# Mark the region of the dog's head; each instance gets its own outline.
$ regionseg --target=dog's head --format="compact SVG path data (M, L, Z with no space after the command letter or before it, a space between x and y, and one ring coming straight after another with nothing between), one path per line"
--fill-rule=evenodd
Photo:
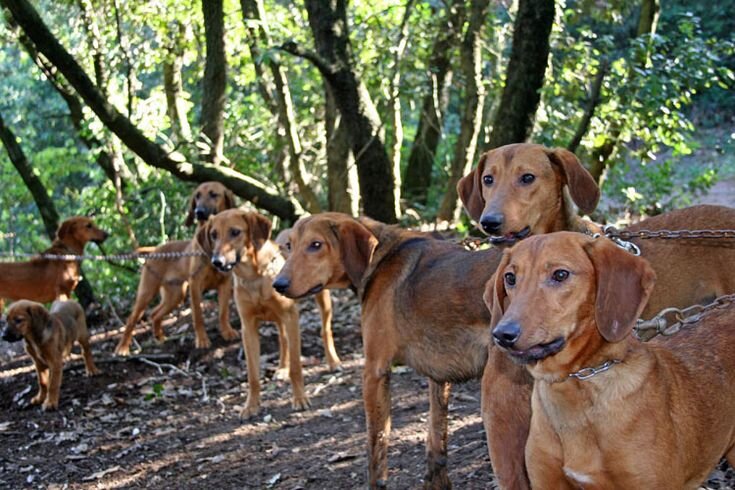
M91 218L82 216L78 216L67 219L63 222L58 229L56 234L59 241L68 245L75 247L83 248L86 243L90 241L97 243L102 243L108 238L109 234L105 231L97 227Z
M341 288L358 285L372 257L372 253L377 245L377 240L367 227L348 215L340 213L322 213L317 215L301 218L290 232L286 243L287 253L287 261L273 283L274 289L285 296L296 298L319 292L325 288Z
M261 214L237 209L230 209L211 216L195 235L197 244L210 258L212 265L221 272L229 272L244 258L250 260L253 265L257 267L257 253L266 241L270 238L271 228L271 222Z
M469 215L490 238L497 245L510 245L527 236L558 231L558 220L565 212L565 187L573 201L583 213L591 213L595 208L601 194L595 181L573 153L565 149L549 149L539 145L522 143L504 146L487 152L481 156L477 167L459 181L457 187L458 193Z
M48 312L42 304L26 300L20 300L13 303L9 308L6 315L5 324L2 328L1 336L3 340L10 342L16 342L29 337L41 338L43 330L49 325L51 318Z
M194 191L190 200L189 208L185 224L187 226L191 226L196 222L200 224L206 222L209 217L225 210L235 208L235 201L234 194L229 189L219 182L211 181L200 184Z
M484 299L492 314L492 334L494 342L508 353L516 361L531 365L541 373L576 362L580 356L590 356L606 343L615 343L624 339L632 330L647 302L655 281L655 275L648 262L625 251L606 238L594 239L583 234L571 232L560 232L530 238L505 251L503 258L495 274L486 285Z

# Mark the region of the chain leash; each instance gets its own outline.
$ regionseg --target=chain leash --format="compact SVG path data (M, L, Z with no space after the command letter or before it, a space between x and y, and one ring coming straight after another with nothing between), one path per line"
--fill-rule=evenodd
M706 305L695 305L682 309L671 307L665 309L649 320L638 320L634 330L634 335L641 341L646 342L659 335L666 336L670 336L679 332L682 328L691 326L699 321L707 314L715 310L729 305L735 302L735 293L718 297L712 302Z
M31 258L66 261L74 261L81 262L82 260L101 261L111 261L134 260L140 259L149 260L176 260L184 257L207 256L204 252L189 251L187 252L172 252L128 253L108 255L91 255L61 254L13 253L15 254L0 253L0 262L12 262L17 258Z

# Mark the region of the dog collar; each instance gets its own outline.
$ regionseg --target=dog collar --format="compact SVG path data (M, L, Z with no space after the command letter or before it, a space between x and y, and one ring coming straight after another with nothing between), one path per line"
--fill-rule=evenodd
M568 374L568 378L575 378L579 380L586 380L596 375L606 371L612 368L616 364L620 363L621 361L617 359L612 359L614 360L609 360L598 366L594 367L586 367L581 369L576 372Z

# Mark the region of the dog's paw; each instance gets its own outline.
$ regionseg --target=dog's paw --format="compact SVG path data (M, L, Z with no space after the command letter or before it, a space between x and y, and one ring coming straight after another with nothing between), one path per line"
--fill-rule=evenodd
M154 335L154 339L157 344L164 344L167 339L166 335L162 333L160 334L158 334Z
M53 411L57 409L58 407L58 402L52 402L48 400L47 401L43 403L42 408L44 411Z
M95 366L94 366L90 369L86 370L86 376L88 377L95 376L101 374L101 371Z
M211 342L208 337L204 336L206 337L200 338L198 336L195 340L195 348L200 349L209 349L211 346Z
M231 327L227 329L223 329L221 332L223 339L227 341L231 341L239 338L240 336L239 332Z
M120 356L128 356L130 353L129 349L129 345L118 344L115 350L115 355Z
M292 408L297 411L301 411L306 410L311 406L309 401L307 397L303 396L304 397L295 397L292 402Z
M30 400L31 405L37 405L43 403L45 399L45 394L43 394L39 393Z
M329 370L333 372L336 371L342 371L342 367L341 360L337 357L333 358L327 358L327 363L329 367Z
M287 380L289 377L289 368L287 367L279 367L275 372L273 376L275 380Z
M249 419L255 416L259 413L259 404L252 404L248 402L244 408L240 412L240 418L245 419Z

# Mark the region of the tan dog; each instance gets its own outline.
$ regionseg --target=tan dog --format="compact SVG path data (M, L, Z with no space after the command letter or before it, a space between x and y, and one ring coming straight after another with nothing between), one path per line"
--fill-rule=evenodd
M342 213L325 213L299 219L290 234L290 256L273 285L288 297L296 298L328 288L356 288L362 303L362 330L365 361L363 376L363 391L368 437L369 487L386 487L388 471L387 457L391 423L390 412L390 374L393 363L404 363L429 378L430 410L427 450L428 468L424 484L426 488L451 488L447 468L447 415L451 383L479 377L485 365L490 338L486 331L490 317L479 293L495 269L501 254L496 250L469 252L457 244L433 238L430 234L404 230L365 219L360 222Z
M573 154L563 149L547 149L539 145L517 144L498 148L482 155L478 167L460 181L458 191L468 213L500 245L509 245L526 236L564 230L590 233L599 231L598 226L576 217L575 202L583 212L590 212L598 200L599 192L592 178ZM695 303L704 304L723 294L735 293L735 275L726 272L735 269L735 242L731 240L634 240L659 277L643 316L648 319L666 307L685 307ZM530 421L531 380L526 371L492 350L483 378L482 410L493 469L502 488L529 489L524 467L524 446ZM702 205L666 213L630 226L627 230L735 229L735 210L726 207Z
M0 312L2 312L4 299L16 300L25 299L45 303L60 299L69 299L80 279L79 262L75 260L63 260L47 259L39 257L26 262L10 263L0 263ZM60 225L51 247L43 251L42 254L62 255L82 255L87 242L101 243L108 237L108 233L98 228L89 217L74 217L66 220Z
M606 489L697 489L723 456L735 464L735 397L731 391L735 383L735 306L708 314L696 325L663 342L644 344L629 335L653 290L655 274L645 260L635 257L603 238L594 239L579 234L562 232L526 240L506 252L493 280L489 281L484 295L496 324L491 333L496 341L516 362L524 365L534 378L531 427L526 450L526 460L532 487L540 490L585 488Z
M268 219L257 213L238 210L229 210L212 217L197 233L198 242L211 258L212 265L220 271L233 273L236 306L241 319L243 334L243 345L246 357L249 390L246 405L241 415L247 418L257 414L260 407L260 344L258 330L261 321L274 321L279 330L280 370L287 368L293 391L293 408L301 411L310 405L304 389L301 361L301 344L298 309L295 301L275 293L271 283L283 261L278 245L270 240L271 224ZM329 300L329 315L322 314L322 318L331 320L331 300ZM322 330L331 330L331 325L323 325ZM327 352L335 347L324 345Z
M21 299L10 306L7 313L5 326L2 333L2 339L11 342L24 339L26 352L33 360L37 374L39 387L38 394L31 400L32 404L42 404L43 410L55 410L58 406L64 358L68 356L75 341L79 342L82 350L87 376L99 374L92 358L84 311L79 304L73 301L54 301L49 313L41 303Z
M161 343L166 339L161 322L170 312L184 301L187 288L191 284L192 291L196 289L197 303L192 302L197 347L206 347L210 344L203 327L201 316L201 295L204 290L217 289L218 293L221 333L226 340L237 338L237 333L231 326L229 320L229 305L232 295L231 280L229 275L218 273L208 266L206 257L201 261L196 261L190 255L174 259L156 259L147 261L143 266L133 308L126 322L125 330L116 348L116 355L128 355L135 326L143 315L147 306L159 292L161 300L150 314L155 339ZM199 185L192 194L185 223L190 226L196 221L198 227L212 215L235 206L234 194L219 182L206 182ZM145 247L143 251L157 253L188 253L197 249L195 240L170 241L154 248ZM196 266L192 269L192 262L196 262Z

